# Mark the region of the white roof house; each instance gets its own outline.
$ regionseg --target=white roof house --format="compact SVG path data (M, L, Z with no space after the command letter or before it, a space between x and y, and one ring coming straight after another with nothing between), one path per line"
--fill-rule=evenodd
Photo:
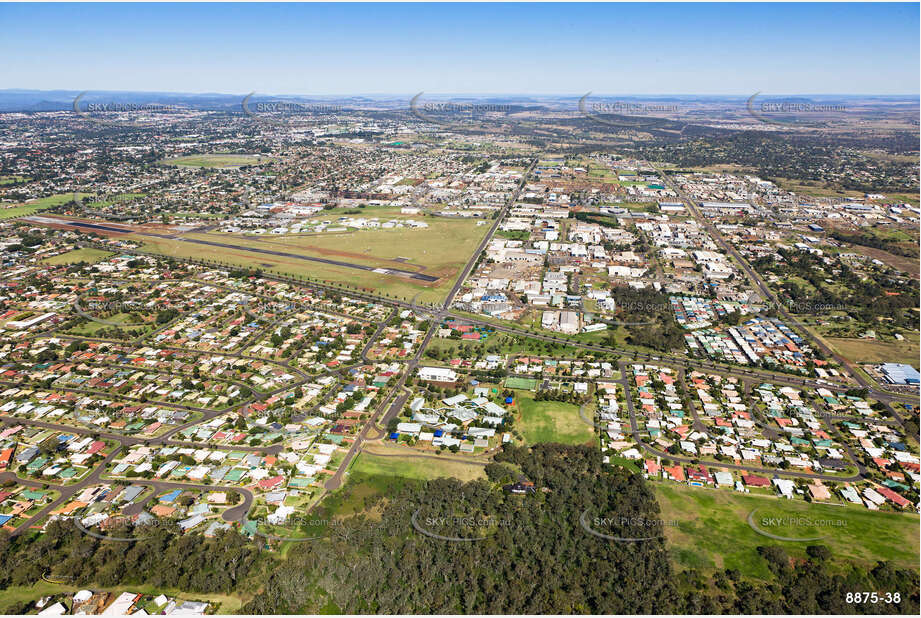
M777 488L779 492L783 495L788 498L792 498L795 488L795 484L792 480L778 478L774 478L772 482Z
M401 422L397 424L397 432L414 435L419 434L423 426L419 423L405 422Z
M419 378L425 381L448 382L452 383L457 381L457 375L455 371L449 368L433 367L421 367L419 370Z

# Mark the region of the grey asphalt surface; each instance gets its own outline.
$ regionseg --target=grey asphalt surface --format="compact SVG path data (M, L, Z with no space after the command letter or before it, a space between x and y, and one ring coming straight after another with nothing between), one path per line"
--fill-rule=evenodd
M403 392L407 380L415 371L424 352L447 312L448 308L482 252L492 238L496 230L510 207L515 203L527 179L528 174L538 161L534 160L523 177L521 183L498 214L477 248L462 270L440 309L434 311L408 303L395 303L399 306L406 306L418 312L432 315L429 328L416 354L407 364L398 382L359 433L336 473L323 486L329 491L337 489L341 486L345 475L355 457L361 452L362 446L373 426L380 426L385 431L390 420L398 415L409 396L409 392Z
M691 199L664 174L660 168L654 166L667 187L671 188L687 206L694 217L711 235L724 250L733 257L743 270L749 279L758 289L765 298L771 300L781 315L801 336L845 368L854 380L863 387L874 388L853 365L815 336L788 312L777 296L737 250L732 244L725 240L721 233L708 218L703 216L697 208L697 204Z
M81 228L168 239L176 241L237 250L266 255L289 258L332 265L371 272L382 269L386 273L429 283L437 281L438 277L417 272L388 267L382 268L331 259L308 256L300 254L213 241L162 234L143 232L108 225L88 223L50 217L41 217L46 220L53 219L55 224ZM36 222L41 222L41 219L32 219Z
M496 331L563 344L579 349L619 354L639 362L661 362L720 372L753 381L765 381L844 392L848 387L701 360L662 354L645 353L577 342L564 338L497 324L452 313L449 308L480 255L494 234L508 210L515 202L527 179L526 173L520 185L499 213L475 252L467 263L441 306L424 305L379 296L337 285L312 282L308 283L288 277L264 274L265 279L322 289L392 306L395 310L405 308L432 316L430 327L414 357L408 361L400 379L359 433L338 470L325 484L326 491L340 488L351 461L357 456L372 430L381 431L402 409L410 393L403 387L418 365L423 353L443 319L449 316L466 323L488 326ZM59 498L18 527L12 534L19 534L43 520L48 514L86 486L99 482L106 467L125 446L139 443L168 444L205 448L242 450L269 453L280 452L282 445L262 447L230 447L170 439L179 430L202 423L225 411L202 410L204 418L181 425L158 437L146 439L0 415L3 422L39 426L84 435L93 434L120 442L86 478L72 485L47 485L62 493ZM225 521L241 521L248 514L254 499L251 489L245 487L184 483L131 478L130 482L152 487L156 491L179 488L206 491L218 490L236 492L243 496L242 502L221 514ZM848 477L720 463L718 467L761 474L834 481L853 481L861 479L866 472L848 445L847 451L860 473ZM646 452L683 463L691 463L691 459L672 455L639 441L639 432L631 397L626 397L631 426L631 432ZM364 270L376 270L372 267L246 247L246 251L315 261ZM766 286L715 230L710 231L736 259L766 297L773 298ZM887 404L896 401L917 402L917 395L885 393L871 387L870 396ZM299 381L251 398L255 400L289 389L314 378L292 367L276 363L299 376ZM429 282L438 278L398 269L386 269L389 273ZM30 487L42 487L43 483L17 477L13 472L0 473L0 480L14 480ZM232 353L166 348L204 354L217 354L266 362L266 359ZM380 324L362 351L361 361L369 362L366 354L386 325L386 321ZM79 227L127 233L124 229L111 226L79 223ZM238 249L236 245L191 239L176 239L182 241ZM631 361L621 360L622 385L627 383L623 366ZM91 338L43 334L68 339L91 340ZM699 217L692 202L678 192L691 208L691 212ZM858 373L851 371L859 384L867 384ZM156 403L163 406L195 410L186 406ZM207 263L201 260L188 259L183 261ZM368 451L371 456L388 456ZM125 251L129 253L147 254L142 251ZM420 453L419 457L439 458ZM173 239L168 235L147 234ZM902 421L891 409L897 422ZM819 349L827 349L819 342ZM704 226L712 227L703 219ZM528 171L536 165L535 159Z
M862 480L865 470L861 471L859 463L853 460L853 463L858 466L858 474L847 476L804 472L796 470L785 470L733 464L720 462L703 464L708 467L723 468L763 475L770 477L778 476L844 482L850 482ZM624 387L626 405L630 421L631 434L641 449L654 456L685 464L694 464L694 459L671 454L642 442L635 410L629 388L629 382L622 363L621 369L623 377L616 381Z

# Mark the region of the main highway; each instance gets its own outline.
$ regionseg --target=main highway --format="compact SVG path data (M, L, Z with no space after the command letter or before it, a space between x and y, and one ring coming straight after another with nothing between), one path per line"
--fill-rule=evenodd
M836 352L789 313L784 305L763 279L737 250L732 243L728 242L717 227L708 218L704 217L693 200L665 174L660 167L653 165L667 187L676 193L686 205L696 221L702 225L725 251L734 258L736 262L743 270L748 278L757 288L765 299L769 300L786 321L806 339L825 354L835 359L841 366L846 368L848 372L857 383L866 388L875 388L864 377L861 372L854 367L852 363Z
M537 162L533 160L521 181L504 206L498 211L492 224L458 276L442 305L427 305L373 294L345 285L263 273L262 278L342 294L394 307L393 317L398 309L409 309L430 319L429 326L414 356L406 362L398 380L359 432L338 469L324 484L324 492L339 489L349 468L367 440L379 440L389 421L400 413L410 395L405 383L414 373L434 334L447 316L466 323L488 327L507 334L561 344L577 349L621 356L622 384L627 385L624 359L632 357L635 361L658 362L713 371L742 378L842 392L849 387L844 385L670 354L661 354L586 343L566 337L482 319L451 311L454 300L507 213L517 200ZM169 438L182 429L207 421L224 411L205 411L202 418L173 429L165 434L147 439L1 415L3 423L13 423L60 430L83 435L93 434L118 444L110 447L104 459L84 478L70 485L43 483L18 477L10 471L0 474L0 480L13 480L31 487L49 485L61 495L11 532L17 535L37 525L50 513L64 504L83 488L105 480L102 476L108 464L114 460L123 447L141 443L151 445L166 444L199 448L232 448ZM657 167L662 179L686 204L692 214L737 262L764 297L775 302L780 311L792 324L797 325L761 278L721 234L698 210L693 202ZM251 487L223 486L132 478L131 482L151 487L156 492L165 489L180 488L204 491L217 490L240 493L243 502L223 512L224 521L244 521L255 499ZM804 335L848 370L857 383L869 390L870 396L888 405L894 402L917 402L917 395L893 393L876 388L846 361L807 331ZM866 472L862 468L853 478L786 470L770 470L756 467L720 463L723 467L756 473L842 481L857 480ZM631 423L631 432L643 449L650 454L688 463L692 461L659 450L641 441L630 396L626 400ZM379 324L362 351L361 360L368 363L367 353L390 319ZM236 450L276 454L282 449L280 445L265 447L231 447ZM305 382L308 375L288 366L298 375L297 383L283 386L272 393L287 390ZM173 258L181 261L212 266L217 263L207 260ZM119 249L124 253L162 257L155 253ZM44 333L42 335L70 339L87 339L56 334ZM240 358L250 358L236 353L221 353ZM80 243L87 246L103 246L96 243ZM898 422L902 419L889 407ZM168 348L183 351L196 352L182 348Z

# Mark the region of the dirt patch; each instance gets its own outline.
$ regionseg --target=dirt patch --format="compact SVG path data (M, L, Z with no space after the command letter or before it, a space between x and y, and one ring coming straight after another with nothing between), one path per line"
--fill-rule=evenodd
M446 278L450 278L457 277L460 272L460 268L450 266L447 266L436 269L427 270L426 274L434 276L439 277L439 280Z
M526 279L537 274L539 275L540 269L523 263L506 263L493 266L488 276L502 279L506 278L512 280Z
M53 229L65 229L87 233L92 232L101 236L110 237L119 237L132 234L154 234L168 236L181 233L175 227L159 224L134 225L115 222L111 222L105 219L92 219L73 217L38 215L34 215L24 219L30 223L44 226ZM86 226L96 226L94 227L80 227L80 223Z
M913 258L895 255L884 250L858 245L854 245L853 250L864 255L877 259L892 267L907 273L914 279L921 279L921 274L919 274L919 262L917 258Z

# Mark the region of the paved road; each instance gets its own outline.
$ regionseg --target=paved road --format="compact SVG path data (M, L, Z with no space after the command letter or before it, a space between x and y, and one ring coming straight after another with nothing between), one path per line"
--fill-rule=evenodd
M440 311L430 305L421 305L397 299L380 296L338 285L312 281L307 282L290 277L262 273L263 278L347 295L351 297L413 310L425 314L431 314L435 318L449 316L466 323L488 326L500 331L531 338L565 344L580 349L631 356L639 360L665 360L671 363L694 363L695 367L711 369L738 376L760 376L762 380L794 385L808 386L814 388L824 387L837 392L847 390L848 386L822 383L814 379L807 379L756 369L751 369L702 359L658 353L648 353L625 349L588 344L557 336L547 335L458 314L442 307ZM870 387L870 396L885 403L897 402L918 403L918 393L895 393ZM216 265L203 260L184 259L188 262L208 266ZM163 257L153 253L134 250L122 252ZM460 289L460 285L456 285L453 293Z
M831 391L842 393L852 387L843 384L823 383L815 379L795 377L791 375L769 372L758 369L751 369L700 359L661 353L655 353L621 349L579 342L560 336L538 333L521 328L513 327L448 311L446 314L461 323L486 326L498 331L529 338L564 344L574 348L619 355L633 358L640 362L661 362L678 365L687 365L700 370L706 369L740 377L795 386L805 386L813 388L826 388ZM869 393L872 398L885 402L902 401L910 403L919 401L917 395L899 394L870 389Z
M442 321L455 297L484 249L492 238L496 230L510 207L514 204L526 182L528 175L538 161L534 160L524 175L518 187L498 214L476 250L462 270L440 309L433 311L408 303L395 303L399 306L408 306L419 313L432 315L429 328L415 355L407 364L398 382L379 406L372 417L365 423L336 472L324 485L326 490L332 491L341 487L345 475L354 458L360 453L364 442L368 440L373 427L377 427L377 431L386 431L387 424L400 413L410 395L409 391L403 392L407 380L416 370L422 355Z
M98 482L105 468L118 454L123 447L119 444L113 448L99 464L83 479L71 485L58 485L50 483L45 484L61 493L58 498L44 507L37 513L21 524L10 535L15 536L27 530L34 524L42 521L51 511L67 503L73 495L88 486ZM7 471L0 476L6 479L22 482L13 472Z
M140 444L161 444L173 446L185 446L195 448L206 448L210 450L222 450L272 454L277 454L281 449L281 445L271 445L254 447L245 445L223 445L198 442L166 439L165 435L150 437L142 437L110 432L58 423L16 417L0 414L0 421L10 426L21 425L37 427L59 431L72 434L87 436L96 436L100 439L117 441L124 445L130 446ZM201 419L198 423L205 422Z
M240 404L231 405L217 411L205 408L201 408L180 404L155 400L150 400L145 402L125 396L124 399L128 399L133 403L139 405L147 405L195 412L220 414L225 413ZM50 386L51 390L81 394L94 395L98 397L113 397L113 393L106 391L91 389L85 389L57 386ZM4 380L0 380L0 386L4 386L20 388L34 386L26 382L16 382Z
M9 480L35 488L48 488L59 492L59 497L20 525L9 534L15 537L41 522L53 511L69 502L73 496L89 486L110 481L102 476L109 465L121 452L123 445L118 444L113 447L103 460L85 477L76 483L67 485L21 478L11 471L0 472L0 482ZM126 480L132 484L142 485L154 488L154 493L142 502L148 502L155 494L174 489L191 489L201 491L223 491L240 493L243 498L241 503L224 511L221 517L226 521L240 521L250 510L254 497L252 491L245 487L175 482L137 478ZM67 426L65 430L74 431ZM47 426L47 423L35 426ZM126 482L123 478L117 482Z
M464 282L484 250L493 237L498 227L501 223L510 208L514 205L527 182L528 176L539 161L535 158L524 173L521 181L502 209L498 212L492 225L471 257L461 272L443 304L443 311L450 307L457 293L462 287Z
M778 476L842 482L850 482L862 480L865 470L860 470L860 464L855 461L851 462L858 466L858 474L850 476L833 475L804 472L796 470L786 470L734 464L719 462L701 462L708 467L729 469L774 477ZM629 380L626 373L626 365L622 363L621 368L623 378L617 381L624 387L626 405L630 421L631 434L641 449L652 455L673 461L693 465L696 461L692 458L684 457L668 453L642 441L640 432L631 394Z
M168 439L174 434L188 427L198 425L226 412L209 410L204 412L202 418L176 427L158 436L146 438L106 432L37 420L0 415L0 419L5 423L41 427L81 435L95 435L103 439L117 441L118 445L83 479L71 485L47 484L62 493L59 497L15 529L10 535L18 535L44 520L50 512L67 503L73 495L90 485L103 482L102 475L123 447L141 443L151 445L162 444L221 450L235 450L278 455L282 450L283 444L256 447L212 444ZM245 487L175 482L147 479L130 479L131 483L154 487L154 493L175 488L205 491L232 491L243 495L241 503L225 510L221 517L226 521L243 521L255 500L252 491ZM286 385L272 392L290 389L322 375L337 375L340 370L355 366L351 365L339 369L312 376L294 369L302 378L295 383ZM388 319L378 326L361 351L361 360L367 363L367 353L386 326ZM11 480L33 487L42 487L44 483L20 478L11 471L0 474L0 480ZM218 353L223 355L265 361L264 359L231 353ZM163 348L195 353L208 354L204 352L179 348ZM173 404L169 407L190 408ZM39 336L59 336L43 333ZM142 503L148 502L152 497L148 497ZM391 313L391 318L396 312L395 308ZM81 338L64 337L70 339Z
M865 379L860 371L855 368L852 363L833 350L810 330L790 314L778 297L769 287L760 275L752 268L748 262L722 234L711 221L700 213L695 202L688 196L658 167L653 165L666 185L678 194L679 198L683 200L696 220L707 229L710 234L725 251L732 256L741 267L749 279L758 289L765 298L771 301L785 320L806 339L825 354L833 358L843 367L860 386L867 388L877 387Z
M388 316L377 327L360 353L360 357L366 364L372 364L376 361L369 359L367 355L368 353L389 323L397 314L398 309L395 307Z
M417 272L388 267L383 268L354 263L315 257L294 253L237 245L213 241L179 237L179 241L237 250L274 256L290 258L306 261L315 262L354 269L384 274L395 275L429 283L438 281L438 277Z
M353 460L361 450L363 442L369 439L369 434L383 416L388 416L393 412L386 412L392 401L397 414L408 396L401 392L406 380L410 373L412 364L408 364L398 382L376 409L374 413L366 422L350 447L336 472L324 484L324 488L330 492L341 487L347 472ZM397 393L401 393L398 397Z
M343 285L301 281L292 277L264 274L263 278L342 294L395 307L390 317L400 308L411 309L422 315L432 315L431 324L416 353L406 364L399 380L362 428L335 474L325 483L324 492L340 488L352 460L362 451L363 443L382 437L370 438L371 431L379 432L402 410L410 394L405 385L416 369L424 352L444 318L450 316L468 323L488 326L500 332L563 344L579 349L631 356L637 360L689 366L741 377L750 381L764 381L817 388L822 387L841 393L847 386L821 383L815 380L798 378L683 357L623 350L573 341L565 338L470 318L450 312L449 308L478 259L527 182L528 175L536 163L536 159L529 167L517 189L497 215L492 225L467 263L441 306L417 304L358 291ZM171 444L202 448L224 448L257 452L280 452L281 445L262 447L228 447L168 439L178 431L204 422L225 411L205 411L205 418L190 422L155 438L145 439L11 417L2 417L4 421L53 428L86 435L95 433L120 443L84 480L70 486L55 486L63 495L15 530L13 535L29 528L86 486L99 482L102 474L123 446L143 442L153 444ZM162 489L226 490L241 493L243 502L225 511L222 516L227 521L241 521L249 512L254 498L251 489L244 487L195 484L133 478L131 482L153 487L156 494ZM835 481L858 481L866 472L847 445L847 452L859 469L859 474L849 477L815 474L793 470L780 470L720 463L718 467L763 474ZM626 400L633 435L642 448L651 454L685 463L691 463L690 459L671 455L639 441L638 425L630 396ZM773 298L765 285L709 222L702 218L702 222L743 267L767 298ZM274 363L299 376L298 381L258 395L264 397L293 388L319 376L311 376L293 367L279 363ZM896 401L917 401L916 395L887 393L871 389L870 396L887 404ZM304 259L369 270L374 268L246 247L245 250ZM215 354L266 362L275 362L235 353L195 350L158 346L164 349L203 354ZM378 326L361 353L361 361L368 362L367 354L390 318ZM424 454L412 455L365 452L372 456L446 459L440 456ZM404 270L386 269L392 273L428 281L437 279ZM12 472L5 472L0 478L10 478L29 486L42 486L40 482L17 478ZM625 371L626 361L620 361L621 382L629 396L629 385ZM187 239L182 241L239 249L236 245ZM124 232L121 228L91 224L80 224L84 227ZM701 216L693 203L677 191L688 204L696 218ZM45 336L83 340L89 338L41 333ZM183 260L204 265L214 265L205 260ZM337 376L344 367L324 374ZM129 251L137 254L158 255L141 251ZM485 465L481 462L463 461L470 464ZM897 422L902 421L892 410Z

